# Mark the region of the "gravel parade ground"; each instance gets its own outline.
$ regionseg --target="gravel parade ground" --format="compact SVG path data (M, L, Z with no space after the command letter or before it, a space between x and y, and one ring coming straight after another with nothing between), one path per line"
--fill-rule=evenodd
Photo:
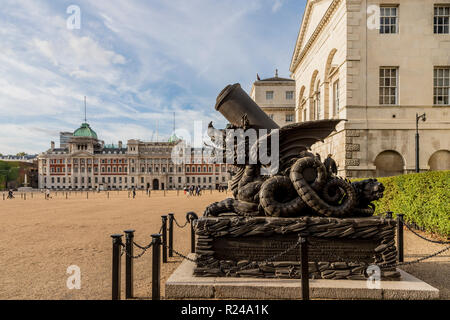
M0 270L0 299L111 299L111 275L112 243L111 234L120 233L127 229L136 229L135 241L142 246L147 245L151 240L150 235L159 231L161 226L161 216L172 212L182 226L185 222L185 216L188 211L195 211L200 217L207 204L232 196L230 194L206 191L199 197L188 197L181 191L168 191L164 197L163 191L153 191L149 198L145 192L138 191L136 199L128 198L128 192L109 191L109 200L106 192L96 193L90 192L87 200L86 192L78 193L72 192L67 200L64 192L52 193L51 200L44 200L44 193L27 194L27 200L22 199L19 193L15 194L16 199L3 201L0 197L0 255L2 263ZM450 251L439 256L411 266L401 268L440 290L441 299L450 299ZM139 259L135 260L135 296L139 299L151 299L151 249ZM405 261L414 260L442 249L445 245L428 243L405 230ZM175 225L174 234L174 249L186 255L190 250L190 226L180 229ZM68 290L66 283L70 274L65 272L70 265L77 265L81 271L81 289ZM164 296L164 283L183 260L175 255L167 264L162 264L161 273L162 299ZM122 278L122 289L124 289L124 272ZM135 255L141 252L135 248Z

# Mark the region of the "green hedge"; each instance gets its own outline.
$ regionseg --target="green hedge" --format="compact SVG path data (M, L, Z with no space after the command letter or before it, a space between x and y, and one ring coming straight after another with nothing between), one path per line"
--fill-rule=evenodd
M436 233L446 237L450 236L450 171L439 171L416 174L411 174L377 179L382 182L386 188L383 198L375 202L376 206L376 214L380 214L387 211L392 211L395 213L403 213L406 222L413 223L429 232Z

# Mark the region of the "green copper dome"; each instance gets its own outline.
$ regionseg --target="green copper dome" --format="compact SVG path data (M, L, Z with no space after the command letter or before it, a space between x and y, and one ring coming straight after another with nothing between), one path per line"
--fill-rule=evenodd
M168 142L172 143L177 142L181 140L179 137L177 137L175 133L173 134L172 134L168 140Z
M83 123L80 128L79 128L74 132L73 136L76 137L86 137L91 138L98 139L96 132L93 130L91 128L88 123Z

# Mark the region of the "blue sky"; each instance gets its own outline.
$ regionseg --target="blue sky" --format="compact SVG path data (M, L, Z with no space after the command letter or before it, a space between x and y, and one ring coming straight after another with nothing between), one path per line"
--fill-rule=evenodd
M280 76L289 77L289 66L306 0L141 0L78 1L3 0L0 15L0 154L14 154L18 152L37 153L47 150L52 139L59 144L59 131L74 131L84 119L84 96L87 95L88 121L101 139L108 143L137 138L148 141L156 137L157 122L159 139L167 139L172 132L173 112L176 112L177 127L192 131L194 120L202 120L205 125L213 120L217 127L222 127L227 123L214 109L216 95L228 84L239 82L248 92L258 72L261 77L271 77L278 67ZM66 11L70 5L77 5L81 10L81 29L67 29L69 15Z

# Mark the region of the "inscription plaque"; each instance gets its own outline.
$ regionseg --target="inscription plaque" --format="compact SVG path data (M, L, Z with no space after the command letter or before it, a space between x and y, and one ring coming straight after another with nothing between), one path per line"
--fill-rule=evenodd
M238 238L226 237L215 239L212 244L215 253L214 257L219 260L228 260L237 261L242 260L259 261L263 261L272 257L281 252L290 248L297 242L298 238L294 233L289 235L279 235L268 238L262 237L256 237ZM339 239L327 240L311 237L309 240L309 260L317 262L322 261L348 261L349 258L353 260L368 263L374 262L374 250L377 246L377 242L373 240L359 240L356 247L354 240L348 239ZM300 261L300 249L294 249L278 258L277 261Z

